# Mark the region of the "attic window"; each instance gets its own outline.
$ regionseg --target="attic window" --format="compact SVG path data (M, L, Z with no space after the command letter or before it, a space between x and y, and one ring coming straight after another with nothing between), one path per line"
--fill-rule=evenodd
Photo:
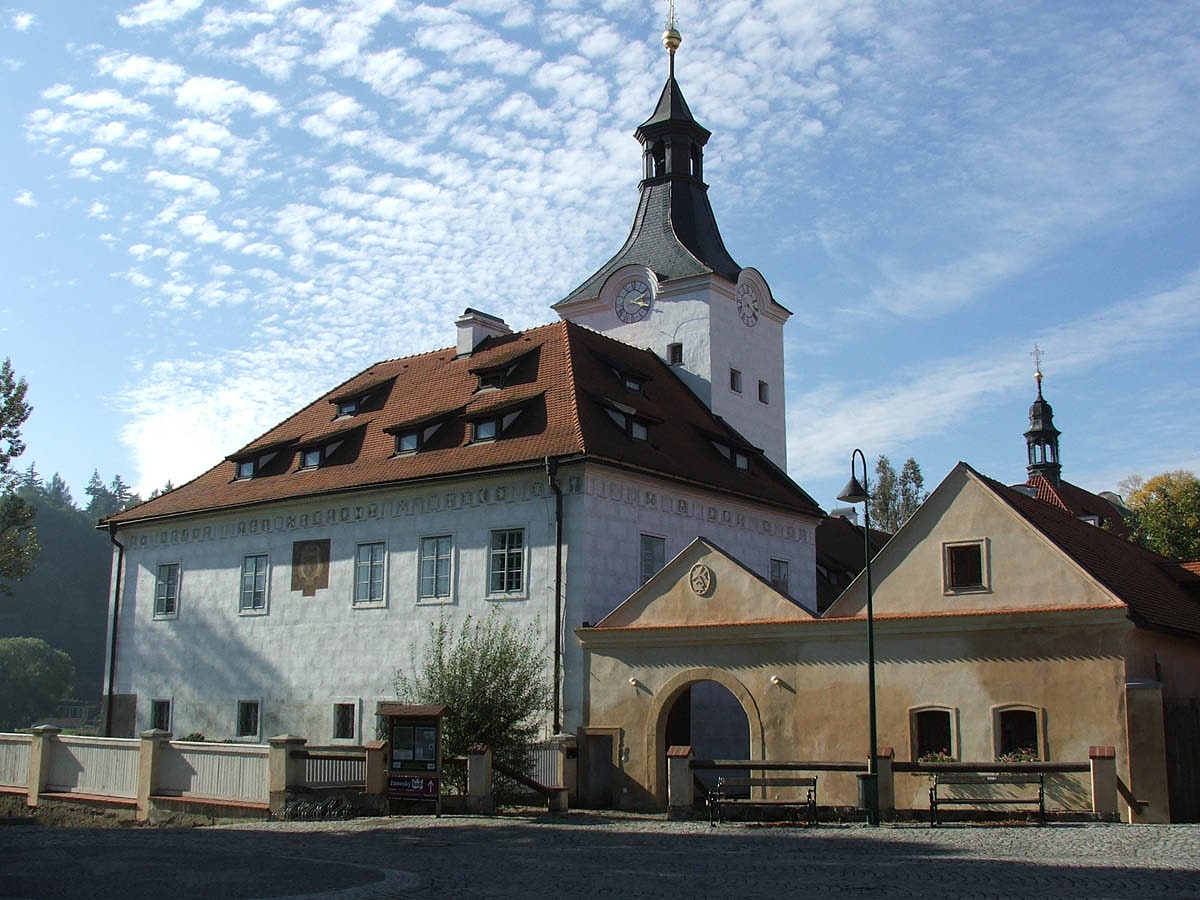
M647 422L637 418L632 414L616 408L606 407L606 412L615 424L620 427L631 439L644 442L649 440L649 426Z
M953 544L948 544L943 546L945 592L949 594L960 593L985 592L989 590L986 544L983 540Z
M497 418L480 419L473 423L472 430L472 442L479 442L495 440L499 432L499 422Z
M750 461L749 454L742 450L734 448L721 442L716 441L712 441L712 446L736 468L741 471L748 471L750 467Z
M683 347L682 343L670 343L667 348L668 365L673 366L683 366Z
M395 453L400 454L415 453L420 449L421 439L420 431L415 430L398 433L395 437Z
M320 466L322 461L322 452L321 448L312 448L302 451L301 456L300 469L316 468Z
M360 405L360 399L354 399L340 401L337 405L337 416L340 417L357 415Z
M621 383L626 390L635 393L641 393L643 389L643 384L642 380L634 376L627 374L621 374Z
M240 480L253 478L256 473L256 460L243 460L236 463L236 479Z
M478 375L478 389L499 389L504 387L507 379L508 372L504 370L494 370L492 371L483 372Z

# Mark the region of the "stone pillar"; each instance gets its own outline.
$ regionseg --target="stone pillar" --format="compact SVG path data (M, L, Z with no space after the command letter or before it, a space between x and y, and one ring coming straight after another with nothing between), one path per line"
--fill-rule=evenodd
M1130 823L1168 823L1170 819L1162 684L1156 681L1131 681L1126 684L1126 701L1129 778L1128 789L1134 801L1128 805Z
M1092 812L1099 818L1107 820L1116 820L1118 813L1118 798L1115 748L1111 746L1092 746L1089 750L1091 772Z
M47 785L51 767L52 757L62 729L56 726L40 725L31 728L32 738L29 761L27 797L27 807L38 807L40 795Z
M685 818L690 817L694 801L694 784L690 763L694 756L692 746L682 745L669 747L667 754L667 776L668 814L669 818Z
M881 813L893 814L895 810L895 786L893 766L895 754L894 747L879 747L876 760L878 802L878 808Z
M273 815L282 815L286 805L289 787L305 785L305 757L294 753L305 748L306 739L294 735L284 734L269 739L269 802L270 810Z
M171 733L156 729L152 729L141 733L140 740L139 768L136 819L141 822L150 820L152 798L157 790L159 778L159 772L162 748L171 739Z
M365 759L365 794L376 796L382 796L387 793L388 757L389 745L387 741L374 740L366 743L364 747Z
M578 791L577 787L578 769L578 746L576 736L571 734L556 735L553 739L559 743L561 756L560 762L562 777L562 785L567 789L568 800L577 802Z
M494 812L495 806L493 791L492 753L489 747L482 745L471 745L467 751L467 806L469 812L487 814Z

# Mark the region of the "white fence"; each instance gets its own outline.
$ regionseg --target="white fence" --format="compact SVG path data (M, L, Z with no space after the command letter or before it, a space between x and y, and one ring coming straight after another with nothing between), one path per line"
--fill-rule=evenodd
M160 751L157 794L167 796L178 796L264 803L269 800L269 746L263 745L219 744L188 742L169 742Z
M361 785L365 784L366 772L365 755L362 748L343 748L319 750L313 747L306 751L305 770L305 782L310 787L327 787Z
M32 736L23 734L1 734L0 739L0 786L22 788L28 783L30 752Z
M66 793L79 793L127 799L137 799L140 752L140 741L132 739L98 738L73 736L61 738L55 743L45 778L45 791Z
M563 787L562 754L560 744L553 742L543 742L533 745L530 761L526 773L530 778L547 787Z

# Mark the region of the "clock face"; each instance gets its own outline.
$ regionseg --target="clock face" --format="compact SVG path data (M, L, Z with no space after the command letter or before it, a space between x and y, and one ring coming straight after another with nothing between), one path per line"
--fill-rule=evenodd
M755 325L759 315L759 301L757 293L751 284L743 283L736 289L736 298L739 314L743 322L750 327Z
M617 295L614 301L614 310L619 319L623 322L630 323L640 321L648 315L652 299L651 288L644 281L634 280L624 285Z

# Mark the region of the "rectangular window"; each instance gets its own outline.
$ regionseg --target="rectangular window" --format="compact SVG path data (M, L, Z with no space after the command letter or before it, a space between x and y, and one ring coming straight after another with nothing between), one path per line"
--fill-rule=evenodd
M335 703L333 709L333 724L332 735L334 740L354 740L356 736L356 703Z
M913 751L915 761L950 761L955 758L952 737L952 719L950 710L940 709L927 709L913 712L912 723L914 740Z
M353 400L346 400L342 401L337 404L337 417L350 416L357 415L359 403L357 399Z
M419 599L424 600L447 599L450 595L452 539L450 535L422 537L420 544L419 573Z
M997 759L1003 761L1034 761L1041 759L1038 720L1038 712L1032 709L1004 709L997 712L998 750Z
M237 463L236 474L236 479L250 479L255 475L256 463L252 460L242 461Z
M385 546L383 542L361 543L357 547L354 603L381 603L384 599L384 572Z
M630 435L634 440L643 441L648 441L648 427L644 422L634 419L630 423Z
M496 419L486 419L475 422L473 426L473 441L481 441L492 440L496 438L498 431Z
M947 592L964 592L987 590L984 548L982 541L944 546L945 588Z
M164 564L157 567L154 612L154 617L171 617L176 615L177 611L180 570L180 564Z
M758 382L758 399L760 403L769 404L769 387L767 382L760 380Z
M731 391L738 393L742 393L742 373L740 370L731 368L729 375L729 383Z
M668 365L673 366L679 366L683 365L683 347L681 343L670 343L667 348Z
M646 534L640 534L640 583L645 584L666 565L666 542L664 537Z
M244 556L241 573L241 586L239 610L244 611L264 611L266 607L268 575L268 559L267 554Z
M419 448L419 434L416 430L402 433L396 435L395 452L399 454L416 452Z
M489 593L498 594L520 592L524 590L523 569L524 545L524 529L511 529L492 532L489 568Z
M259 738L260 706L258 701L244 701L238 701L237 724L237 738Z
M770 559L770 583L776 590L784 594L789 593L789 565L787 561L776 559Z
M322 459L322 453L321 449L317 448L302 451L300 468L315 468L320 466Z
M151 717L150 728L167 732L171 731L171 700L151 700Z

